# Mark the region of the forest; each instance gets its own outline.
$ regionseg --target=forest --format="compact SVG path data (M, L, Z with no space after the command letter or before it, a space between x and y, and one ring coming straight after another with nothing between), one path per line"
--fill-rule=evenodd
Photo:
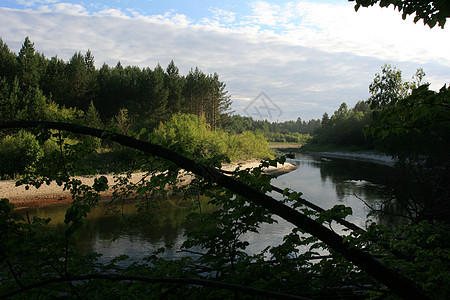
M164 70L159 64L155 69L104 65L96 70L92 53L75 53L67 63L55 57L48 59L36 51L32 42L26 38L17 56L0 39L0 170L2 179L14 179L17 185L28 189L54 183L71 192L72 202L66 211L62 233L48 229L52 219L33 217L15 210L11 202L0 195L0 297L13 299L36 298L104 299L108 298L171 299L445 299L450 293L450 189L450 87L444 86L438 91L431 91L429 83L423 82L424 71L419 68L411 81L404 81L400 70L385 64L369 86L370 99L359 101L352 109L344 103L330 116L324 114L321 120L270 123L232 114L231 100L217 74L206 75L196 68L183 77L173 62ZM269 148L268 140L307 143L306 148L319 145L352 146L356 149L374 149L398 159L394 170L404 184L391 198L372 211L373 215L386 213L386 206L399 206L406 212L402 226L385 226L374 221L361 228L344 219L352 213L352 209L341 204L326 210L304 199L300 191L279 188L271 184L272 175L263 173L263 168L286 162L287 156L278 156ZM76 250L77 238L82 235L88 214L101 200L100 192L112 189L111 211L119 215L124 230L139 230L143 224L151 222L151 212L164 205L173 194L179 196L191 209L186 221L190 226L180 250L190 254L180 258L166 259L162 254L174 245L168 245L129 265L121 264L128 256L124 253L107 262L100 261L101 253L82 254ZM295 226L277 246L269 246L259 253L249 254L245 234L277 222L277 217ZM412 10L430 26L444 26L447 16L425 7L412 5L410 1L390 1L407 15ZM262 161L259 168L223 171L223 162L239 161L257 157ZM129 217L121 210L124 200L136 203L137 216ZM89 174L95 178L93 185L82 184L75 176ZM129 176L137 170L147 175L137 183L132 183ZM357 1L356 7L375 5L378 1ZM115 182L108 182L103 173L116 173ZM334 230L336 223L344 228L343 235ZM186 172L191 177L189 184L184 183ZM282 200L276 200L273 193L278 193Z
M130 129L153 128L172 114L177 113L204 115L208 123L213 128L220 123L220 115L225 115L230 112L231 101L225 89L225 84L219 80L218 74L205 74L197 68L191 70L187 76L181 76L173 61L164 69L158 64L154 69L129 66L124 68L119 61L113 69L105 64L99 69L95 68L93 54L88 50L85 55L76 52L67 63L56 56L49 59L34 49L34 45L27 36L18 55L10 51L7 45L1 40L0 45L1 56L0 71L2 98L18 99L16 103L3 103L3 111L14 112L10 119L29 117L40 120L52 118L43 112L36 111L45 103L68 110L74 114L87 110L93 105L98 111L101 121L106 124L112 119L121 115L124 110L128 112ZM21 112L29 116L21 116Z

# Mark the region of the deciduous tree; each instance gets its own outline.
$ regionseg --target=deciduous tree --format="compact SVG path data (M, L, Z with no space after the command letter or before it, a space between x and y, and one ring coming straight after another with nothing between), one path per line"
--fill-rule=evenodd
M446 21L450 16L450 5L449 1L443 0L348 0L355 3L356 1L355 10L358 11L360 7L369 7L377 4L381 7L387 7L391 5L401 13L404 20L409 15L415 14L414 21L415 23L423 19L424 24L432 28L437 24L443 29Z

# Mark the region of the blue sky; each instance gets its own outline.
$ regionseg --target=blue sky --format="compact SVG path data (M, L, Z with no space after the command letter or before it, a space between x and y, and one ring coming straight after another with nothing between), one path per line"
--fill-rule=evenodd
M124 65L154 68L158 63L165 67L173 59L183 75L198 66L205 73L217 73L226 84L237 114L259 117L263 114L252 115L252 108L257 108L256 100L262 91L276 107L279 113L270 115L271 121L279 120L320 118L324 112L331 114L345 101L351 108L357 101L368 99L368 86L384 64L391 64L402 70L404 79L409 80L417 68L423 68L427 74L425 78L435 91L450 80L450 29L430 29L421 23L414 24L411 17L403 21L399 13L390 8L369 8L354 12L353 4L343 0L233 1L159 1L153 0L129 1L125 0L111 1L8 0L0 2L0 36L12 51L18 52L26 35L34 42L36 49L48 57L57 56L67 61L77 50L83 53L90 49L99 68L104 62L113 67L119 60Z

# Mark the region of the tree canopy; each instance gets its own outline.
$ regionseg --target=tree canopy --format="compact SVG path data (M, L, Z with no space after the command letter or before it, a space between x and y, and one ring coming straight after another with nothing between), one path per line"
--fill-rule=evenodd
M402 13L402 18L405 19L408 15L415 14L414 21L415 23L423 19L424 24L432 28L437 24L442 28L444 28L446 21L450 16L450 5L449 1L443 0L348 0L352 2L356 2L355 6L355 10L358 11L360 7L366 7L373 6L377 4L381 7L386 7L393 5L395 9Z
M52 102L61 107L77 109L83 111L92 109L92 105L96 108L103 123L107 123L115 117L123 109L127 109L130 117L129 122L132 129L138 131L143 127L150 129L155 127L173 113L187 113L204 116L213 129L222 121L223 116L231 113L231 99L226 89L226 85L220 81L218 73L206 74L197 68L193 69L186 75L181 75L178 69L172 60L165 70L158 64L154 69L131 66L123 67L120 61L112 68L105 64L100 69L96 69L94 63L94 57L89 49L85 54L77 52L66 62L55 56L49 59L35 50L34 45L27 36L17 56L0 38L0 78L4 93L8 92L7 97L18 97L16 101L37 101ZM15 91L13 96L10 91Z

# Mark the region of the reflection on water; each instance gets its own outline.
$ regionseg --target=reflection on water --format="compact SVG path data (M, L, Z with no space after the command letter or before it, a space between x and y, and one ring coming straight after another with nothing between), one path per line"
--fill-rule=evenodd
M86 226L82 229L82 234L77 239L77 249L82 253L90 253L95 252L103 254L103 259L108 260L120 255L125 254L136 260L151 255L156 250L167 245L175 245L174 249L166 253L166 258L182 256L177 252L184 240L184 233L188 227L183 223L189 212L189 203L180 203L180 198L175 201L167 201L158 200L148 217L144 220L137 220L137 214L134 202L126 202L116 207L121 211L117 213L111 213L112 204L108 202L102 202L97 206L92 208L87 218ZM50 225L59 232L63 233L66 228L64 222L66 210L70 205L55 205L33 209L28 209L29 214L38 216L42 218L51 218ZM200 199L203 212L211 211L215 207L207 206L207 199ZM128 217L125 223L122 213Z
M369 210L361 199L373 205L387 197L385 186L392 168L382 165L357 161L338 159L323 159L317 156L310 156L296 153L295 159L290 160L300 168L272 180L272 184L281 188L289 187L293 190L303 193L304 198L326 209L330 208L337 204L343 204L352 208L354 213L346 219L364 228L367 220L366 216ZM168 258L184 255L176 251L184 241L183 235L188 228L183 222L189 211L172 201L166 202L160 207L154 209L150 217L137 227L138 231L132 232L125 231L121 215L106 214L111 204L103 203L93 209L87 219L87 224L78 242L78 249L84 253L98 252L103 254L104 259L109 259L125 253L136 260L149 255L154 251L168 244L176 246L171 251L166 253ZM278 223L261 226L259 234L247 234L243 237L251 244L248 249L250 253L256 253L269 246L274 246L280 244L284 236L292 231L293 225L277 218ZM64 216L67 206L63 205L53 206L29 210L29 214L52 219L51 224L58 230L64 231ZM124 203L123 211L128 217L136 214L134 203ZM206 205L206 199L201 199L203 211L215 209ZM280 199L281 195L273 193L274 197Z
M353 211L353 215L348 217L348 220L361 227L365 227L368 214L370 210L364 202L375 207L377 202L382 201L389 197L386 190L386 184L390 181L389 177L393 169L389 166L354 160L331 158L324 158L317 156L306 155L297 153L292 161L300 167L295 171L279 177L273 181L274 185L284 188L288 187L296 191L303 193L304 198L326 209L330 208L337 204L342 204L351 207Z

